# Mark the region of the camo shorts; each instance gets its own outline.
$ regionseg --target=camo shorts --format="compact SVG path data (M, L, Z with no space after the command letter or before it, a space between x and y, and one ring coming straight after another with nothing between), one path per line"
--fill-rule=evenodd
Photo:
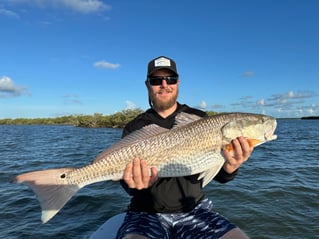
M211 200L205 199L191 211L187 213L181 213L169 214L157 213L153 214L141 212L128 211L126 216L122 225L119 229L117 235L117 239L121 239L128 234L135 234L142 235L150 239L215 239L219 238L232 229L236 228L236 226L228 221L228 220L212 209L213 206Z

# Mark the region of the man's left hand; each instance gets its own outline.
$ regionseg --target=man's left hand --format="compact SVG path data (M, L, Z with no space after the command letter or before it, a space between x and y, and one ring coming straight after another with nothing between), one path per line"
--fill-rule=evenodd
M236 171L243 163L247 161L251 154L253 150L253 146L250 146L246 138L244 137L239 137L237 138L232 140L231 144L232 144L234 151L232 152L228 152L227 150L223 150L224 155L226 159L225 163L224 163L223 167L226 172L230 174Z

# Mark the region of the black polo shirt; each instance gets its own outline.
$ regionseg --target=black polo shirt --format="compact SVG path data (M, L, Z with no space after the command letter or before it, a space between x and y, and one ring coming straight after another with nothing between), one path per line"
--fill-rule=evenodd
M186 212L191 210L203 199L204 195L202 191L202 180L198 180L199 174L181 177L160 178L149 188L141 190L133 189L129 189L126 183L121 179L121 183L125 190L132 196L129 210L156 213L154 212L169 213ZM157 112L152 109L150 109L136 117L136 118L127 124L124 128L122 138L136 130L138 130L147 125L154 124L164 128L171 129L174 125L175 121L175 117L179 112L184 112L197 115L201 117L207 117L206 113L197 109L192 108L184 104L185 105L178 104L177 110L172 114L166 118L162 118ZM235 177L236 173L228 174L222 169L221 169L214 179L222 183L228 182Z

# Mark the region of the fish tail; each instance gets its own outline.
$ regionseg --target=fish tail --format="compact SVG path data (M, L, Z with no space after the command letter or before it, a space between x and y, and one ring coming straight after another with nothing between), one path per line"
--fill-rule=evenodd
M75 184L69 184L66 179L67 173L75 169L72 168L61 168L59 169L55 169L36 171L26 173L16 176L13 182L20 183L24 183L31 187L37 196L37 198L40 203L42 211L41 221L45 223L58 213L58 212L67 202L81 187Z

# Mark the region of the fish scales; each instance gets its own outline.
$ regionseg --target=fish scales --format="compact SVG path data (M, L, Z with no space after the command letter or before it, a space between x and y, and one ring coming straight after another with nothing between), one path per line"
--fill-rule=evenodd
M206 129L211 129L215 122L210 120L202 120L203 123L198 122L188 127L182 127L175 130L167 131L159 137L155 136L135 143L126 147L121 148L120 150L112 154L106 155L104 159L96 163L95 168L91 165L72 171L66 179L71 183L76 183L81 184L85 181L94 182L104 180L116 179L122 176L124 168L133 158L137 157L145 159L150 165L159 168L159 177L183 176L200 172L206 166L209 159L206 155L214 146L214 141L218 141L218 131L214 129L215 132ZM187 168L181 165L187 165ZM166 170L161 170L163 168Z
M81 168L64 168L30 172L18 175L14 181L27 183L37 194L42 208L42 220L44 224L53 217L80 188L96 182L108 180L118 180L122 178L125 167L135 157L147 160L149 166L153 166L157 168L160 177L174 177L190 175L199 173L204 186L211 181L221 168L225 160L222 153L223 147L232 152L230 141L239 136L245 136L253 147L276 138L274 134L276 123L275 119L265 115L242 113L226 113L200 119L196 116L180 113L176 118L177 125L170 130L154 125L147 126L127 136L104 151L90 164Z
M158 168L160 177L181 176L198 173L205 169L209 163L209 157L207 156L211 150L216 148L216 145L220 150L220 145L216 144L221 140L221 132L215 126L222 123L222 120L213 120L208 118L192 123L187 127L183 127L168 131L163 134L139 141L112 154L107 156L102 160L97 163L98 168L104 168L107 170L98 170L101 172L95 177L98 181L103 178L105 180L111 179L112 176L116 178L122 176L124 167L134 158L137 157L145 159L150 166L154 166ZM94 168L90 167L85 172L88 178L92 179ZM82 174L83 171L79 172L75 171L74 173Z

